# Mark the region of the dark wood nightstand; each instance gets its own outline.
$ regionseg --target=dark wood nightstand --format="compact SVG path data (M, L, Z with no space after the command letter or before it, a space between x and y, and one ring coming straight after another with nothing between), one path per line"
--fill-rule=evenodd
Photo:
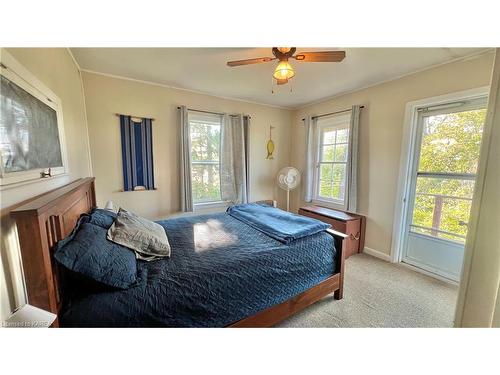
M332 225L333 229L346 234L349 236L346 242L346 258L356 253L363 251L365 234L366 220L365 216L331 209L318 206L306 206L300 208L298 214L317 219Z

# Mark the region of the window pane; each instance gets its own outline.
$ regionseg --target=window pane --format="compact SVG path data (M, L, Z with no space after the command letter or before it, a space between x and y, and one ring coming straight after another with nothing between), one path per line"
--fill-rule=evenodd
M334 164L333 169L333 181L332 198L343 201L345 197L345 191L346 169L346 164Z
M220 187L219 164L212 164L194 163L192 166L192 185L193 199L195 203L210 201L218 201L221 199L220 194Z
M333 180L334 184L341 185L345 185L346 165L347 164L334 164L333 167Z
M337 144L335 147L335 161L339 161L343 162L347 161L347 144Z
M220 125L204 124L196 122L190 122L191 140L191 156L193 161L200 161L204 160L217 161L219 160L220 141Z
M334 130L329 129L325 129L323 133L323 144L334 144L335 142L335 137L336 131Z
M485 109L466 111L425 117L419 166L419 171L433 172L462 173L476 173L482 134L486 113Z
M322 148L321 161L332 162L334 159L334 146L322 146Z
M467 236L467 225L469 221L469 217L472 201L447 198L443 198L443 203L440 221L438 229L463 236ZM461 241L465 241L463 238ZM454 238L456 240L460 239Z
M345 128L338 129L340 124L333 126L329 124L325 127L320 127L321 131L319 159L319 172L316 178L318 178L317 184L318 184L317 198L344 202L346 194L346 173L348 154L348 140L349 130L346 122Z
M454 179L437 177L438 178L430 177L426 177L418 176L417 179L416 192L420 194L436 194L443 195L466 198L472 198L473 194L475 181L471 180Z
M320 167L320 179L322 180L326 180L330 181L332 178L332 165L330 164L321 164Z
M336 143L347 143L348 141L348 129L341 129L337 131L337 134Z
M412 224L430 228L432 227L432 216L434 205L434 197L431 196L417 195L415 199L415 203L414 207Z
M467 232L467 225L471 207L474 184L474 180L466 180L424 177L417 177L417 182L415 202L412 224L425 227L429 229L415 228L411 229L425 234L457 241L465 241L460 236L466 236ZM450 232L452 234L442 233L435 230Z
M319 196L326 198L331 198L332 192L331 182L329 179L328 181L320 180L319 189Z
M341 200L341 190L340 185L336 184L334 184L332 188L332 196L334 199Z
M472 201L440 196L427 196L417 195L415 199L415 204L412 224L420 226L425 228L412 228L412 231L442 238L449 239L461 242L465 242L465 237L467 234L467 227ZM439 231L450 232L444 233Z
M219 165L220 137L221 125L209 122L205 123L202 120L190 121L191 154L192 160L192 191L194 203L221 201L220 186Z

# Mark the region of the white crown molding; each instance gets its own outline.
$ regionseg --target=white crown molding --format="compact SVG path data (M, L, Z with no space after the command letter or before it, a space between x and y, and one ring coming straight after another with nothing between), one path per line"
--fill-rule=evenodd
M79 72L83 71L82 70L74 55L69 47L65 48L71 57Z
M373 87L394 81L409 76L429 70L452 63L474 59L486 54L495 52L493 48L488 48L463 56L455 58L406 73L387 79L353 89L344 91L331 96L326 97L296 106L281 106L268 103L248 100L238 98L219 95L203 91L179 87L162 83L137 79L124 76L87 69L80 67L70 48L67 48L76 65L80 71L98 75L106 76L112 78L124 80L171 89L194 93L222 99L235 101L264 106L291 111L297 111L332 100Z
M294 108L281 106L265 103L252 101L243 99L212 94L207 92L190 89L183 88L160 83L150 81L146 81L123 76L106 73L101 72L88 69L82 69L82 72L105 76L107 77L135 82L149 85L161 87L170 89L183 91L201 95L208 96L221 99L241 102L274 108L291 111Z

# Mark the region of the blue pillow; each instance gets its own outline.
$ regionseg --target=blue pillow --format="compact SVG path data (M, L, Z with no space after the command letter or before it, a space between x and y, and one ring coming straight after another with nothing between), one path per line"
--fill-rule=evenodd
M115 220L117 216L117 213L113 212L113 211L95 208L92 211L89 218L89 222L92 224L99 226L103 228L108 229L111 227Z
M100 283L110 286L122 289L126 289L136 282L137 276L137 271L136 260L134 252L122 246L116 244L106 239L107 229L89 223L82 219L77 226L76 231L66 239L58 243L54 255L56 261L71 271L81 274Z

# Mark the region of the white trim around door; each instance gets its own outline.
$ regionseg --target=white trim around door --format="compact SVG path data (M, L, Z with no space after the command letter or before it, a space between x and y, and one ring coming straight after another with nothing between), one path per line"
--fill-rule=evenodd
M403 255L403 241L405 221L408 211L406 202L410 195L410 185L412 169L411 167L414 162L417 133L418 123L418 110L421 108L444 105L453 102L464 100L472 100L488 96L489 92L489 86L482 87L423 99L407 103L406 107L402 141L397 194L394 215L393 234L391 246L391 262L401 262Z

